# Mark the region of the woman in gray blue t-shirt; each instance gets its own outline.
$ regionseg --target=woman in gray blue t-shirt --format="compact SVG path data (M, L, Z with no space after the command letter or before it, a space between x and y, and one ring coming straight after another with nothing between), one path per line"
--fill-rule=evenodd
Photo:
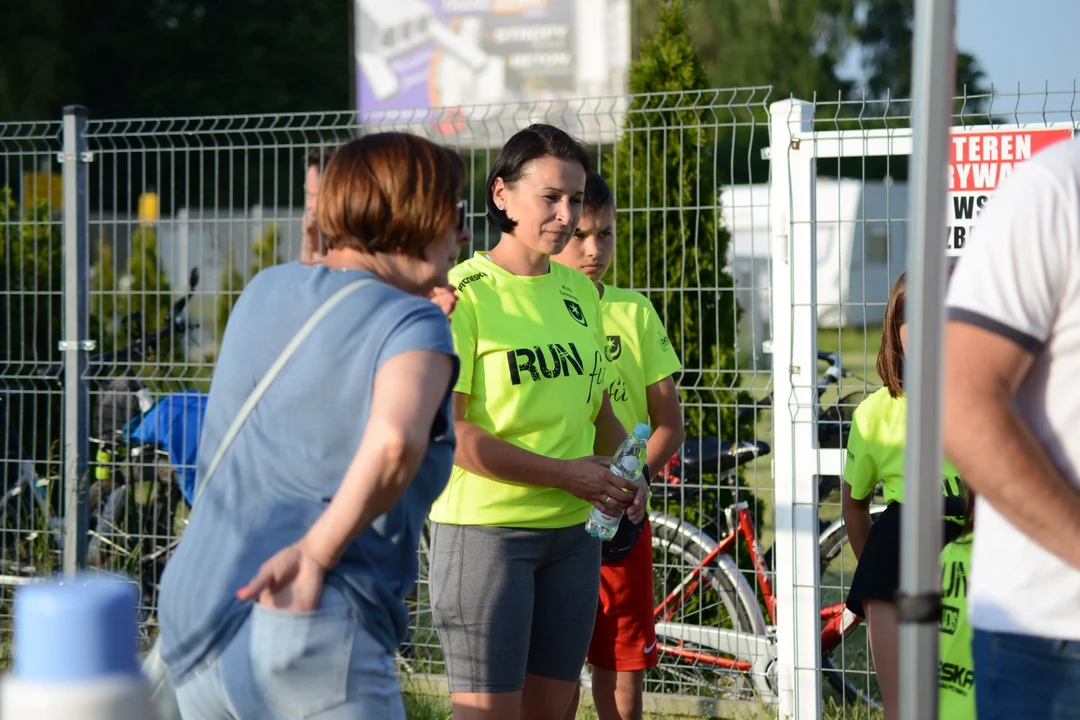
M428 509L447 483L455 445L448 398L458 370L447 319L425 295L442 284L468 236L461 201L464 167L458 154L410 134L379 133L349 142L335 152L323 175L316 218L329 247L321 265L284 264L260 272L243 291L229 320L212 381L197 467L197 486L248 396L296 333L329 296L359 279L371 278L320 321L257 404L206 486L162 581L159 611L163 657L170 669L184 720L219 718L405 718L392 658L408 627L404 599L417 577L416 546Z

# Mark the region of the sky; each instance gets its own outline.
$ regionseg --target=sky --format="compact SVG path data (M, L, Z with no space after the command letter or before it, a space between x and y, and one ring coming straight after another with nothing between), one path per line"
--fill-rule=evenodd
M1076 39L1076 28L1080 28L1080 0L956 0L956 43L958 49L975 55L995 91L993 113L1015 122L1029 122L1069 120L1070 111L1075 111L1074 119L1080 119L1080 44ZM840 76L858 79L861 74L857 48L853 49L840 67ZM1078 91L1074 97L1074 78L1077 82Z
M1080 2L1073 0L957 0L956 40L958 49L974 53L995 85L1015 93L1017 81L1021 83L1021 90L1042 90L1045 82L1049 81L1051 90L1072 90L1074 77L1080 81L1080 45L1076 40L1077 29L1080 25Z

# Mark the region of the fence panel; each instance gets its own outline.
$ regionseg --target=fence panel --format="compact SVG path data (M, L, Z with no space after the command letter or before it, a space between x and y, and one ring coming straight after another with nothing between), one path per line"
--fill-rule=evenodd
M842 522L839 489L846 459L846 443L855 406L883 386L876 364L882 342L885 307L893 283L906 268L909 209L906 166L912 148L908 101L806 102L791 100L772 105L772 218L782 229L775 233L772 350L775 363L774 388L784 405L774 415L777 521L777 583L781 604L791 603L778 628L781 717L815 717L820 707L825 717L881 717L880 692L871 660L865 623L842 607L856 564ZM950 162L949 233L941 239L946 254L957 257L970 237L970 224L998 182L1034 148L1073 135L1075 91L964 96L955 99ZM880 483L873 496L872 518L885 508ZM982 147L995 151L978 155Z
M60 120L41 122L0 123L0 489L4 493L0 502L0 658L9 655L13 587L24 578L59 568L63 470L61 462L63 423L61 412L62 388L57 344L63 337L62 252L60 211L64 200L58 157L62 149Z
M474 249L489 249L497 239L483 219L486 174L500 145L516 130L536 120L570 128L584 141L614 190L618 208L612 283L646 293L658 311L685 366L675 379L683 398L689 442L657 481L653 500L654 554L661 665L647 677L650 707L666 713L725 714L731 701L775 702L771 561L773 514L769 419L748 404L769 395L770 275L768 164L760 152L768 143L768 88L744 88L471 109L465 122L456 110L369 117L361 128L350 113L104 120L91 118L87 124L89 335L96 343L85 378L90 386L88 563L133 579L141 587L145 641L153 637L156 582L184 526L188 506L183 489L192 479L198 417L228 312L244 284L259 269L298 257L307 153L376 129L406 129L459 148L466 162ZM26 237L52 249L41 256L56 261L33 280L6 285L1 319L19 319L41 348L29 356L28 341L6 341L3 385L33 380L34 365L60 366L60 217L47 206ZM0 125L1 184L23 194L12 210L28 213L27 188L38 187L20 173L47 160L55 170L61 124ZM442 656L427 607L426 575L410 598L411 636L398 657L403 670L418 677L443 674ZM28 468L39 481L58 476L60 465L48 452L60 439L59 414L50 423L26 418L6 424L27 438L4 456L4 468ZM49 538L48 552L36 563L4 564L13 584L60 568L60 539L22 524L3 524L3 530L24 545ZM8 239L19 224L4 217L6 278L28 262ZM59 413L59 384L41 381L26 390L34 402L51 402ZM46 320L46 301L56 305Z

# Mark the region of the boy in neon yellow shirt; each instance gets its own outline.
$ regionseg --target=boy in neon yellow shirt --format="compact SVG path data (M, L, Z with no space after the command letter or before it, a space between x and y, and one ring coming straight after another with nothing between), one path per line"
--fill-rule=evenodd
M966 527L963 535L945 546L940 555L942 575L942 615L939 628L939 710L938 717L942 720L973 720L976 716L972 643L973 633L967 617L967 579L970 572L972 552L972 535ZM969 503L969 512L974 503Z
M600 307L607 340L607 354L615 373L607 387L614 412L628 431L640 421L654 429L648 444L646 464L650 468L660 468L676 452L683 440L683 417L678 393L672 375L682 368L662 323L651 302L642 294L601 283L609 268L614 250L615 205L610 189L599 173L588 174L581 218L574 236L563 251L551 259L587 274L600 293ZM647 518L628 555L602 565L600 600L588 656L593 669L593 695L600 720L632 720L642 717L642 690L645 670L659 662L653 616L653 586L651 537ZM579 702L577 693L565 717L573 719Z

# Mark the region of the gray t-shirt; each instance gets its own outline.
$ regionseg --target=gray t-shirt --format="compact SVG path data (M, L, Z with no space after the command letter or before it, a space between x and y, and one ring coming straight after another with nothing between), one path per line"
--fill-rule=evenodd
M391 357L410 350L434 350L455 357L447 320L435 304L378 281L353 292L319 323L260 400L208 484L163 577L159 605L163 657L176 681L223 650L247 617L252 605L235 600L236 593L274 553L301 538L323 511L337 489L364 436L376 372ZM367 273L291 263L264 270L251 281L236 304L226 330L213 378L199 448L197 486L244 401L295 333L330 295ZM391 510L378 518L348 549L326 582L342 590L358 608L363 628L392 653L405 637L408 616L403 600L417 579L417 544L427 513L449 478L455 445L450 400L453 377L431 431L431 442L415 479Z

